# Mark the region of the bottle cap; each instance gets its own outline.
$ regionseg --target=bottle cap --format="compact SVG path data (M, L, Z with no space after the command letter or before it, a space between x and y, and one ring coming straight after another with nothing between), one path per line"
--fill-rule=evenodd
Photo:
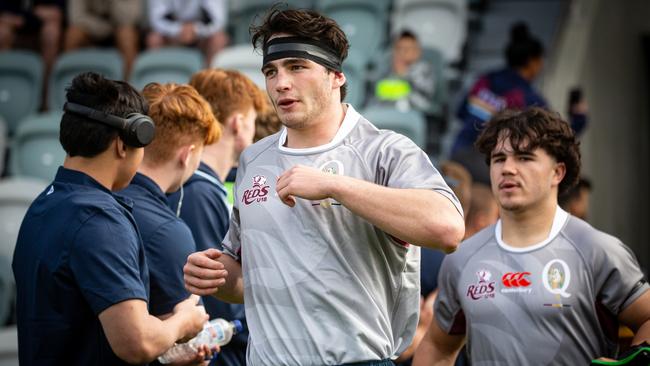
M234 319L232 322L235 328L236 333L239 333L243 331L244 329L243 325L240 320Z

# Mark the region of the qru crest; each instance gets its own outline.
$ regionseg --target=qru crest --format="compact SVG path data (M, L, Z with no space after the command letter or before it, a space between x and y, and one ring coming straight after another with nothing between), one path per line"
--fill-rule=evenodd
M545 289L551 293L567 298L571 296L566 290L568 289L570 283L571 277L570 269L566 262L560 259L553 259L546 264L542 272L542 282Z

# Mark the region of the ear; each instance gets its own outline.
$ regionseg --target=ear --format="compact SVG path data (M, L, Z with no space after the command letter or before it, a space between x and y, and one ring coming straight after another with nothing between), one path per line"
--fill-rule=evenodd
M342 87L346 82L346 78L344 73L342 72L334 71L332 74L334 75L333 82L333 87L334 89Z
M566 174L566 167L565 163L561 162L557 163L554 169L553 174L553 184L559 186Z
M233 135L237 135L238 131L241 130L244 117L242 113L233 113L228 120L228 124L229 128L233 131Z
M115 149L116 155L120 158L126 158L127 151L126 153L126 151L128 147L119 136L117 137L116 137L113 144Z
M193 152L196 148L196 147L193 143L192 145L188 145L182 146L179 150L179 161L181 165L181 166L185 167L189 165L189 162Z

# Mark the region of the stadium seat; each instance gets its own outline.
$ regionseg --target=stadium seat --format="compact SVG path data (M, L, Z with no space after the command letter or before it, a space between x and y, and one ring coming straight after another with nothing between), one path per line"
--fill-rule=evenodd
M31 177L49 181L53 179L59 166L63 163L66 154L59 142L59 126L62 112L56 111L38 115L34 115L24 120L18 127L12 143L10 162L10 171L12 176Z
M388 26L388 19L390 0L323 0L319 2L319 10L336 21L346 34L350 44L350 48L366 56L366 60L370 60L376 56L376 51L381 49L385 46L386 42Z
M263 17L269 8L275 4L278 0L238 0L229 2L229 24L232 44L251 44L251 37L249 31L250 24L258 24L262 21ZM289 8L309 9L313 8L314 0L286 0L281 2L287 4Z
M140 90L147 84L151 82L168 83L187 83L192 75L203 68L203 57L199 51L195 49L176 47L170 47L154 50L146 51L138 55L135 61L133 71L130 77L130 81L133 86Z
M122 58L116 49L104 49L88 48L65 53L59 57L55 63L49 82L48 101L50 110L61 110L65 101L65 89L71 82L75 76L83 72L93 71L103 75L107 78L117 80L123 79L123 63Z
M462 57L462 51L467 35L467 5L466 0L395 0L394 9L392 19L391 34L395 35L406 28L416 34L423 47L439 49L448 63L459 61Z
M227 47L217 54L211 65L212 68L231 69L239 71L248 77L258 86L263 89L265 89L265 79L261 71L262 61L261 51L255 51L251 44L243 44Z
M47 183L43 181L33 179L15 178L0 180L0 221L3 225L0 225L0 327L7 322L14 299L15 285L11 269L11 263L19 229L26 211L31 203L46 187Z
M347 58L343 64L343 71L346 77L347 91L347 95L344 101L350 103L356 108L360 108L366 103L367 81L367 60L361 52L356 52L356 50L350 50Z
M363 111L361 114L377 127L381 129L385 129L392 130L409 138L424 150L426 144L426 122L422 113L412 110L404 112L398 110L394 108L386 107L374 107L374 106Z
M0 116L6 121L9 132L12 133L22 118L37 111L41 100L43 77L43 63L41 57L35 52L16 50L0 52Z

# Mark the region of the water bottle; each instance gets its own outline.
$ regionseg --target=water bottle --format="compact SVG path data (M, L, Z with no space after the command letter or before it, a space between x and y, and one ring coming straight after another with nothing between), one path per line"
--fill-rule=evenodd
M158 357L158 361L162 364L167 364L178 361L190 359L194 357L198 351L198 347L204 344L212 348L225 345L230 341L233 335L243 331L243 324L238 320L229 321L218 318L205 323L202 331L198 333L195 337L184 343L177 344Z

